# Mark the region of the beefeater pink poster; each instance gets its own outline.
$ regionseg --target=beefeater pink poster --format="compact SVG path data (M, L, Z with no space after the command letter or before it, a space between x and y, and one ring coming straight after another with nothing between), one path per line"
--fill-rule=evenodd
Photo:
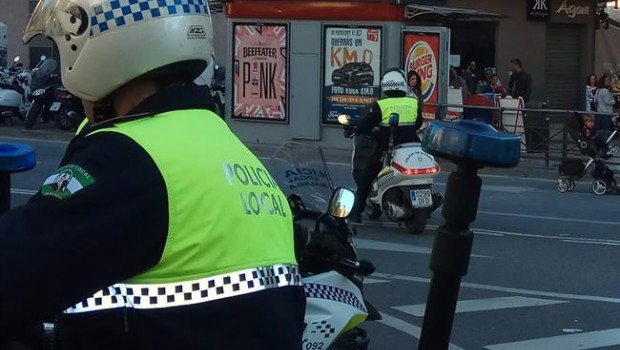
M249 24L235 24L234 29L234 55L233 118L258 119L281 121L286 121L287 69L287 26L278 24L267 24L263 25Z

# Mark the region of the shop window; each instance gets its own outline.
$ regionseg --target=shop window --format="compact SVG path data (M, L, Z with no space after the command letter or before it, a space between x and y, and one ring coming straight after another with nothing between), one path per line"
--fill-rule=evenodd
M463 21L459 22L454 22L449 25L451 32L451 54L461 56L461 68L465 67L471 60L476 61L480 77L482 73L482 70L488 67L493 69L496 65L495 59L496 57L496 39L497 22L479 21Z

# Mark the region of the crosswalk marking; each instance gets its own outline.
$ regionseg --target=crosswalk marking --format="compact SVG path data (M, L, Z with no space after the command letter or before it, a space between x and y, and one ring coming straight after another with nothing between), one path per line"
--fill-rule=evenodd
M496 310L526 307L533 307L550 305L568 303L568 301L532 298L517 296L512 296L510 297L502 297L481 299L460 301L457 304L456 313L472 312ZM416 305L397 306L392 308L402 312L410 314L417 317L422 317L424 316L426 304L418 304Z
M370 278L365 278L364 281L364 285L373 284L390 283L391 281L386 280L382 280Z
M612 329L566 335L535 339L510 343L498 344L484 347L489 350L575 350L594 349L603 347L620 346L620 328Z

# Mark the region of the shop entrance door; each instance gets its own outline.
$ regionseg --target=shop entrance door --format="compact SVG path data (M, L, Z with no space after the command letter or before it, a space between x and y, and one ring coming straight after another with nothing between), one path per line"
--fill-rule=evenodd
M572 109L584 110L585 98L583 88L586 78L581 76L582 53L583 37L583 26L570 24L548 24L546 38L545 75L545 81L546 93L550 108Z
M304 140L320 140L319 107L321 101L318 86L320 86L320 76L315 69L311 69L311 67L320 67L319 55L315 54L302 54L292 54L290 62L290 71L295 73L295 81L300 83L290 83L290 91L290 138Z

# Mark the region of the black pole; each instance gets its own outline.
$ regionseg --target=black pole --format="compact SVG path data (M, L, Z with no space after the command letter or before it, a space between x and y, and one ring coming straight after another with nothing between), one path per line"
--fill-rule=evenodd
M10 200L11 192L10 194L11 180L11 174L8 172L0 171L0 216L7 212L10 208Z
M474 164L464 163L457 165L457 170L449 175L446 190L445 201L443 205L442 214L446 220L444 225L439 228L434 242L430 266L433 272L419 345L419 350L448 350L449 343L460 286L461 278L467 274L473 241L473 233L469 228L470 223L475 221L481 189L481 179L477 175L478 168Z

